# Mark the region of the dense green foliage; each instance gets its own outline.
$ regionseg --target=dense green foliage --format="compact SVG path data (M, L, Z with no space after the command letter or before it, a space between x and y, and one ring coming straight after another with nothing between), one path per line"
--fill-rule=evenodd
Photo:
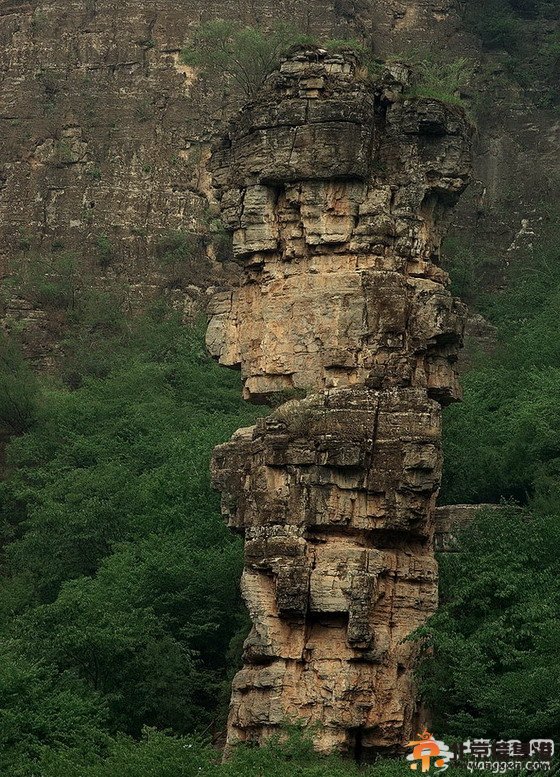
M9 434L19 434L24 432L34 424L38 415L39 397L39 385L31 370L23 358L20 352L13 342L0 332L0 428Z
M262 748L239 748L226 763L221 763L221 753L195 737L175 737L146 728L140 741L121 736L111 740L105 755L78 762L74 750L47 752L41 762L41 777L141 777L226 777L355 777L404 777L411 772L404 759L386 759L368 767L361 767L345 759L334 757L319 757L313 751L309 738L299 733L294 733L284 742L273 741ZM461 769L453 769L453 777L464 777L467 773Z
M445 461L443 500L449 502L496 502L503 498L513 498L525 504L534 497L542 501L554 486L560 470L560 343L557 332L557 323L560 310L560 239L553 234L546 243L537 247L531 260L521 265L514 264L509 273L507 293L489 295L480 301L484 311L498 327L499 344L496 352L479 358L477 365L463 378L464 402L446 410L444 427Z
M491 355L481 355L463 379L465 402L446 410L444 422L445 461L443 502L497 502L507 499L529 507L482 514L461 539L461 553L441 557L441 607L423 631L431 652L422 668L424 692L438 731L458 735L530 738L536 736L560 737L560 462L560 347L557 328L560 314L560 238L555 232L522 264L511 265L506 292L478 296L478 303L498 327L498 347Z
M440 561L442 601L440 608L423 631L427 636L426 645L434 651L433 657L424 662L422 672L424 695L434 715L434 725L437 731L460 736L528 739L539 736L560 739L560 555L560 512L558 504L554 513L530 515L518 509L483 512L461 538L461 553L444 555Z
M17 764L54 744L79 744L85 753L116 731L137 735L146 724L183 733L219 726L231 659L230 641L247 629L238 591L241 562L240 545L220 519L218 498L208 482L211 448L254 417L255 411L242 402L238 375L218 368L205 354L198 332L185 329L174 317L158 314L130 323L120 321L121 333L113 336L114 355L106 353L101 377L82 368L77 390L45 383L40 397L9 449L10 474L1 486L0 528L3 536L2 578L0 582L0 628L4 653L0 677L4 739L3 755L15 775ZM3 362L0 396L4 407L13 390L24 387L29 376L19 360L12 356ZM95 341L88 344L95 355Z

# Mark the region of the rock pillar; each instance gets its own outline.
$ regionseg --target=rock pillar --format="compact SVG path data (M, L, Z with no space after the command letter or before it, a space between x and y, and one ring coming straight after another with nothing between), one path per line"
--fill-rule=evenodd
M212 169L225 223L233 234L235 257L244 269L240 286L214 295L207 338L209 350L223 364L241 368L246 399L256 402L287 400L253 428L239 430L229 442L214 449L213 475L229 525L245 536L245 566L241 587L254 625L244 645L244 667L234 680L227 744L263 740L289 720L313 725L317 749L364 752L398 747L413 734L418 721L413 676L416 646L405 638L435 610L437 603L437 566L433 554L434 508L441 475L441 406L459 398L455 364L462 337L464 309L447 291L447 274L439 267L439 251L447 215L470 179L469 125L461 109L430 98L407 98L408 70L397 64L383 70L374 81L351 52L330 55L319 48L293 53L267 80L259 96L238 115L212 157Z

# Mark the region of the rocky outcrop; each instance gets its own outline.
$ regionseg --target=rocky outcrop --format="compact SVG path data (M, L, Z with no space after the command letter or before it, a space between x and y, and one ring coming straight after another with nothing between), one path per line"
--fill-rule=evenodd
M245 665L234 681L227 743L263 740L289 719L318 725L315 735L317 749L366 752L399 746L411 735L417 715L412 677L416 647L404 639L434 611L437 603L437 566L433 555L434 507L441 476L441 405L460 398L454 366L462 337L464 309L446 290L447 276L438 265L440 244L448 213L469 181L469 126L461 110L430 99L406 99L408 70L398 64L386 69L373 81L351 52L331 55L320 49L294 52L268 79L259 97L241 112L212 156L212 168L224 219L233 236L234 254L243 271L239 286L214 295L207 338L209 349L221 363L241 368L246 399L259 402L294 396L252 428L241 430L213 453L213 478L223 497L223 512L231 527L245 534L245 569L241 586L254 625L245 645Z

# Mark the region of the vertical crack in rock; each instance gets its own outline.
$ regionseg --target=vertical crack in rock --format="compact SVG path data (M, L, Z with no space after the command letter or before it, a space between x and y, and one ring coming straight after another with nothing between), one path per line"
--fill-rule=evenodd
M207 340L210 351L222 364L241 368L246 399L262 403L285 391L304 398L290 399L250 429L242 429L213 453L213 480L223 497L223 512L230 526L245 536L245 566L241 587L254 625L245 643L244 666L234 680L227 743L261 742L289 719L317 725L314 735L317 749L365 753L399 746L414 733L418 714L412 675L417 648L405 639L437 606L437 566L433 555L434 507L441 476L441 405L460 398L454 365L462 337L464 307L448 294L446 274L437 264L446 218L470 178L469 125L461 109L433 99L406 99L407 71L402 65L390 66L372 85L352 53L331 55L319 49L296 51L268 78L258 98L242 110L213 154L211 165L224 220L233 234L235 256L245 271L239 287L213 297Z

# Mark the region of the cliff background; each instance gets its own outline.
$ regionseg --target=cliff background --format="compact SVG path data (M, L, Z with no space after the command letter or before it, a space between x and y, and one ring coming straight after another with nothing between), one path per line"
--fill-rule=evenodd
M266 28L283 21L320 38L353 38L364 42L379 57L420 57L447 62L467 57L473 69L462 95L476 122L475 180L455 217L453 246L472 251L468 260L490 285L501 283L501 270L515 248L524 249L540 231L559 190L560 119L558 113L558 10L553 3L522 2L462 3L451 0L399 2L357 0L209 3L190 0L158 0L148 6L129 0L118 4L103 0L28 2L0 2L0 125L0 271L5 280L2 303L4 321L21 331L29 358L47 367L56 357L65 324L60 308L66 303L31 289L38 262L62 283L116 289L127 306L137 308L163 295L188 318L204 307L207 288L232 275L226 251L210 240L214 216L211 183L205 167L210 147L237 101L224 79L202 79L180 60L181 48L202 22L220 17Z

